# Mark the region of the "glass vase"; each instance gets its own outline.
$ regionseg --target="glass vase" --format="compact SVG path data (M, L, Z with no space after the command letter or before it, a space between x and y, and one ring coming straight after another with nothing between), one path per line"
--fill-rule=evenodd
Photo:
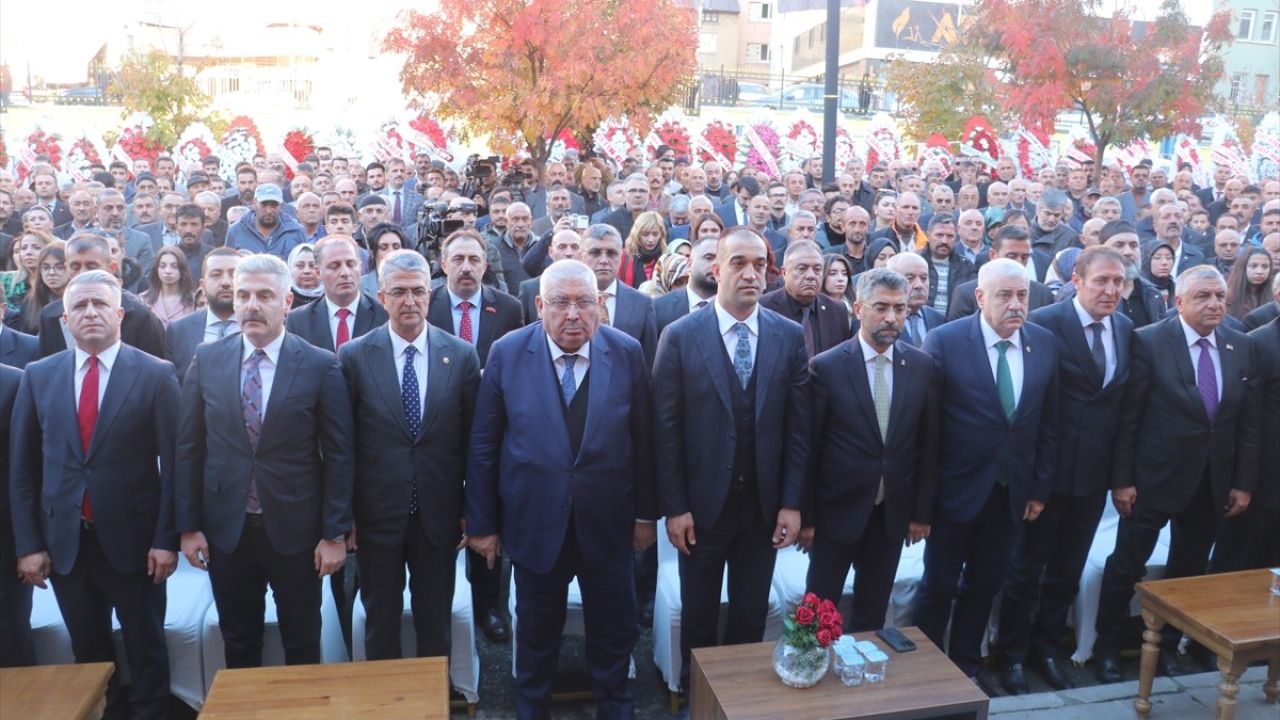
M798 648L788 644L785 637L778 640L773 651L773 668L783 683L788 686L798 688L806 688L817 684L827 673L830 663L830 656L827 648L816 646L809 648Z

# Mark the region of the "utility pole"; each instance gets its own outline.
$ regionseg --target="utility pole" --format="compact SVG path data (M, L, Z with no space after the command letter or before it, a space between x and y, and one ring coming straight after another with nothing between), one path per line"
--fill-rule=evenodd
M839 112L838 91L840 16L841 0L827 0L826 25L825 39L826 43L824 102L823 149L822 179L824 183L831 182L835 175L835 155L837 140L837 121Z

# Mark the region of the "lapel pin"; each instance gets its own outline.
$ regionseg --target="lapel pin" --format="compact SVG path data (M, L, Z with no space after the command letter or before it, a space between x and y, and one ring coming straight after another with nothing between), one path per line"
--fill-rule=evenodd
M484 307L484 311L488 313L496 314L497 312L496 307L492 306L493 305L489 305Z
M448 365L450 361L449 357L445 355L442 359L443 364Z
M1025 345L1025 350L1027 353L1031 353L1033 351L1032 350L1031 346L1027 345L1026 347Z
M1229 344L1226 344L1225 346L1226 350L1234 350L1234 349L1233 345Z

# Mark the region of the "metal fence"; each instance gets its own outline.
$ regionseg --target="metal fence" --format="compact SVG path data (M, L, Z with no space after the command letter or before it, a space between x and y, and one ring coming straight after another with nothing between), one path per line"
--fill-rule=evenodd
M694 80L687 85L684 95L684 110L687 115L699 115L702 107L753 107L778 110L808 109L819 114L824 111L824 76L789 75L784 73L755 72L724 68L716 69L702 68ZM868 115L882 111L897 112L897 102L876 76L866 75L860 78L841 77L838 83L838 105L841 113L849 116Z

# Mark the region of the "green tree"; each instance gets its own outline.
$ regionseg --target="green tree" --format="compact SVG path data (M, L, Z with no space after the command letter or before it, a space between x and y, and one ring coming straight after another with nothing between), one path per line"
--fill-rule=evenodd
M207 120L210 98L202 92L196 79L186 73L163 51L154 50L144 53L130 53L124 60L121 68L111 83L109 92L120 97L124 107L122 118L134 112L145 112L156 121L148 134L149 138L162 144L167 148L174 146L182 132L192 123Z
M988 66L989 59L978 46L962 41L944 49L933 64L912 62L899 55L890 56L886 74L886 88L900 99L904 134L917 141L922 141L937 131L953 141L960 138L967 122L973 115L987 116L997 132L1003 132L1012 122L1012 117L1000 103Z

